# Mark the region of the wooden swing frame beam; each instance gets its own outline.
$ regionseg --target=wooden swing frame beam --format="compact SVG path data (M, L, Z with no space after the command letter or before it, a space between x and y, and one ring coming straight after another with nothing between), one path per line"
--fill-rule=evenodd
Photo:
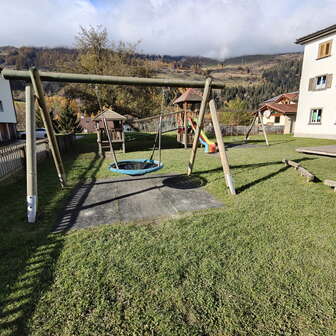
M66 184L66 177L59 149L45 101L42 82L46 81L51 82L99 84L141 86L167 87L200 88L204 88L204 91L193 144L190 160L188 166L188 176L192 173L194 163L196 155L198 138L202 127L206 107L209 105L218 145L226 183L231 193L235 194L229 163L225 150L223 139L220 129L214 100L208 100L212 89L225 89L225 84L217 81L213 81L209 78L204 81L194 81L165 79L147 78L112 76L108 76L89 74L61 73L53 72L40 72L34 67L28 71L14 70L6 68L2 70L1 75L4 79L11 80L24 80L26 83L26 132L29 139L27 142L27 175L27 210L28 222L34 223L36 221L37 201L37 184L36 151L35 130L36 126L35 111L33 102L34 96L38 104L46 130L53 158L58 175L60 183L63 188Z

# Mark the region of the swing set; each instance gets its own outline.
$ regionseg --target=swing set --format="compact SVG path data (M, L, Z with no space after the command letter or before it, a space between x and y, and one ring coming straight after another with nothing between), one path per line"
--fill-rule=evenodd
M4 79L11 80L23 80L27 83L25 88L26 100L26 167L27 189L27 212L28 222L32 223L36 222L37 204L37 166L35 132L36 127L34 99L41 113L42 120L46 129L50 148L60 184L62 188L66 186L66 177L64 168L53 127L51 118L48 112L42 82L45 81L54 82L120 85L189 88L203 88L203 94L190 156L187 168L187 175L191 176L196 156L199 137L201 133L206 108L209 106L224 175L226 184L232 194L236 194L220 128L214 99L210 98L211 89L224 89L225 85L220 82L216 82L209 78L204 81L196 81L129 77L66 73L40 72L34 67L27 71L3 69L1 74ZM117 161L110 138L109 142L114 162L109 166L109 170L119 173L131 175L142 175L164 168L161 159L161 132L163 108L161 106L161 112L154 144L151 156L147 159ZM154 155L158 143L159 160L154 160ZM107 128L106 119L103 124Z
M108 140L110 149L112 156L114 162L109 166L109 170L113 172L134 176L142 175L156 171L163 168L164 166L161 160L161 149L162 127L162 120L164 108L165 96L165 92L163 87L162 90L162 100L157 130L153 147L150 157L147 159L140 159L126 160L118 161L114 150L112 141L106 118L103 118L103 122L105 130ZM159 160L154 160L154 155L158 145L158 152ZM100 101L98 97L98 92L97 95L98 101Z

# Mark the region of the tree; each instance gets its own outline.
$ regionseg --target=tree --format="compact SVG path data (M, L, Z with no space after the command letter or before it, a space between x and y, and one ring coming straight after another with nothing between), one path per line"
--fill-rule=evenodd
M221 123L229 125L247 125L250 123L252 116L251 112L248 111L248 105L246 101L238 97L235 97L237 98L231 100L225 104L224 108L221 112L220 119Z
M57 130L61 133L69 134L70 133L75 134L73 133L79 132L81 131L80 122L77 113L75 113L73 108L71 104L71 102L68 102L58 115L56 119L56 123Z
M78 51L78 56L75 67L70 70L82 73L92 73L100 75L151 77L153 73L152 65L148 60L137 57L136 52L137 44L129 44L122 42L116 43L109 41L107 30L101 26L94 27L90 26L89 28L82 27L76 38ZM107 85L99 85L98 91L102 106L103 105L111 106L122 114L130 113L142 117L158 113L160 105L161 98L159 89L150 87L115 86ZM86 113L97 113L99 107L95 91L96 87L92 85L76 84L67 87L66 92L67 97L72 99L77 97L81 99L86 107Z

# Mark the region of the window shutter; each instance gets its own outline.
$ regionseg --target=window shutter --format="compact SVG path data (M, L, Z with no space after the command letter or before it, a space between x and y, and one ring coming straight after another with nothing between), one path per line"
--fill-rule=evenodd
M321 43L319 46L318 53L318 58L324 57L323 56L324 44Z
M332 44L333 40L331 40L327 42L328 46L328 51L327 55L331 55Z
M333 74L327 74L326 84L326 88L331 88L332 84Z
M311 78L309 81L309 86L308 91L314 91L316 86L316 78Z

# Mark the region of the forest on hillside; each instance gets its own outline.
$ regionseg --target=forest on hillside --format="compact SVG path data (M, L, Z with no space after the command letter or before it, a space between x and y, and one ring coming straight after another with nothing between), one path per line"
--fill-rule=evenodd
M290 61L285 61L267 70L262 73L263 83L262 85L246 86L228 87L221 92L221 101L226 102L238 97L242 100L246 101L248 108L254 110L264 101L270 98L286 92L298 91L299 87L302 63L301 60L292 60Z
M262 65L259 81L252 80L246 85L240 85L228 86L217 95L218 104L220 109L225 109L230 101L238 99L244 102L246 110L255 110L264 100L282 93L296 91L299 87L302 59L301 55L289 58L280 58L275 55L253 55L234 58L222 61L201 57L158 55L147 55L138 53L137 46L125 43L110 41L106 29L90 27L81 29L76 37L76 48L48 48L26 47L17 48L9 46L0 47L0 68L7 67L20 70L35 66L41 70L48 71L75 72L125 76L156 77L162 68L169 69L164 71L174 72L175 67L169 65L174 64L180 64L179 68L185 69L189 72L197 71L198 67L203 67L203 72L198 71L198 78L205 78L206 74L210 77L213 72L241 64L238 69L246 67L246 77L243 81L249 81L249 70L254 61ZM45 87L46 92L49 96L56 95L63 96L68 99L80 101L83 108L81 110L88 114L97 113L100 107L97 98L98 92L101 105L112 106L122 114L132 114L141 118L159 113L161 98L161 90L156 88L147 88L112 86L101 85L97 93L97 88L89 85L77 84L47 83ZM16 98L22 98L24 83L15 82L12 86ZM171 97L178 93L172 90Z

